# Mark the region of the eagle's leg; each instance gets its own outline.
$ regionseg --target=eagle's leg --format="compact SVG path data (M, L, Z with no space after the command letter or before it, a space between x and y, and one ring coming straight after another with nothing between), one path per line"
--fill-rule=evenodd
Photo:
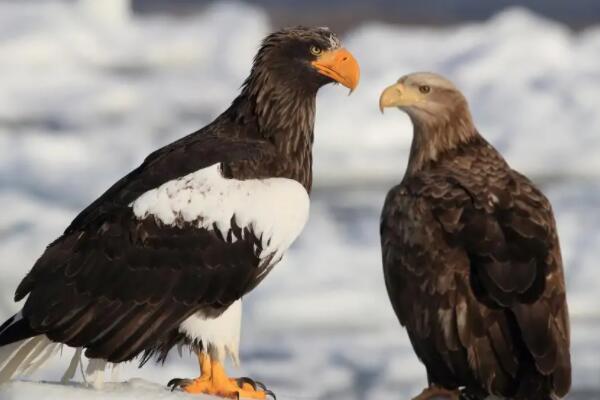
M171 379L167 385L171 388L172 391L179 388L186 390L189 387L194 387L199 388L210 383L212 375L211 360L209 356L205 352L200 352L198 355L199 364L201 373L200 377L193 379L187 379L177 378Z
M411 400L460 400L460 390L450 390L434 385L433 385L421 391L423 392Z
M275 397L271 391L266 389L264 385L247 378L232 379L227 375L223 366L219 361L213 360L205 352L199 352L199 360L201 371L201 376L195 379L174 379L170 381L168 385L174 389L179 388L189 393L198 393L221 396L221 397L237 399L241 398L256 399L266 399L268 395Z

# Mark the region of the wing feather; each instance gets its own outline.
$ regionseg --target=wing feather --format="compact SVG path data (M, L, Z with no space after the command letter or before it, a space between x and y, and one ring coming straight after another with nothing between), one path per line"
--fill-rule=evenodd
M28 295L23 312L33 330L47 335L50 339L78 347L87 347L86 355L116 362L127 360L154 346L194 312L206 309L217 315L257 284L264 273L256 244L260 241L249 227L238 227L233 219L229 238L223 238L220 232L186 223L168 226L151 216L140 219L133 214L130 203L146 191L170 180L217 163L268 157L272 145L259 142L224 138L207 133L191 135L150 155L141 166L122 179L76 217L63 235L50 245L18 287L14 298L18 300Z
M381 230L384 271L389 295L400 322L406 326L417 354L425 362L430 380L450 386L474 381L489 393L513 395L525 373L528 363L533 363L539 374L546 377L557 394L562 396L568 391L570 376L568 321L561 258L553 215L548 201L524 176L509 170L506 174L500 174L497 183L486 185L467 173L450 178L447 174L426 173L405 180L388 194L382 215ZM440 316L434 323L441 327L426 328L432 321L425 309L437 311ZM425 349L434 345L444 357L431 356ZM457 339L464 354L455 353ZM456 330L456 337L450 331L453 325Z

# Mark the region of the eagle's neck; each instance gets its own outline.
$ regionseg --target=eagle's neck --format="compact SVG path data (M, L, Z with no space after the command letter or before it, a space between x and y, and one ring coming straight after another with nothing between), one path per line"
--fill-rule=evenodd
M481 137L478 133L472 121L470 113L466 109L466 112L453 113L451 117L445 118L436 118L429 116L424 116L410 115L414 127L413 136L406 175L408 176L413 175L425 169L433 167L448 154L462 145L469 143Z
M310 192L312 181L312 150L316 95L316 91L299 85L287 85L277 84L262 76L251 77L245 85L240 95L233 103L235 123L244 125L237 131L239 136L245 136L250 139L258 139L270 142L274 147L274 157L253 161L233 163L224 167L230 176L237 179L284 177L298 181Z

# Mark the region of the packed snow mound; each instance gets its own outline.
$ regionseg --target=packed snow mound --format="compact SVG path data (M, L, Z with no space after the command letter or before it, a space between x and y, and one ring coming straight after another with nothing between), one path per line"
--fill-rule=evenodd
M64 384L44 382L18 381L4 384L1 391L1 400L22 400L26 399L45 400L74 400L78 399L95 400L132 400L142 399L146 400L179 399L216 400L221 399L213 396L191 395L180 392L173 392L157 384L140 379L132 379L126 382L118 383L107 383L102 390L96 390L81 384Z

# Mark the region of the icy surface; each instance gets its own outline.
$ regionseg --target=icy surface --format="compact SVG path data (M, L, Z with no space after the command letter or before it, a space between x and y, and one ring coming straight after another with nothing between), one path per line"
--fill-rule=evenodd
M170 399L181 400L185 399L212 400L221 399L213 396L204 396L190 395L178 392L173 393L157 384L139 379L133 379L127 382L106 384L102 391L87 388L85 385L79 384L62 385L54 383L44 382L33 382L21 381L8 384L0 393L2 400L9 400L31 399L42 400L64 400L73 399L102 400L110 398L112 400L129 400L133 399L156 400Z
M362 65L362 83L350 98L340 86L324 87L318 98L315 152L315 187L308 226L287 257L245 302L241 349L242 367L231 372L267 382L280 399L396 399L420 392L426 377L388 303L381 273L378 232L379 212L387 189L401 178L412 133L408 119L392 109L382 117L376 107L380 91L403 74L417 70L436 70L453 79L469 98L478 127L516 167L541 183L554 204L566 268L573 327L574 384L576 388L600 388L600 271L596 262L600 241L600 27L577 33L518 9L504 12L488 22L445 29L405 28L374 24L358 27L343 40ZM162 17L135 19L120 0L90 0L75 2L0 2L0 317L8 317L20 307L11 300L14 288L48 243L60 234L76 213L156 148L206 124L230 103L246 75L260 39L271 29L263 12L239 3L213 4L203 15L177 19ZM174 351L165 366L148 366L139 371L132 363L123 367L119 380L141 377L156 384L136 381L111 387L111 398L125 398L130 391L149 399L171 396L162 388L173 377L194 377L198 362L186 355L180 359ZM0 388L0 399L59 398L102 398L84 388L19 382ZM70 360L65 354L31 379L58 380Z

